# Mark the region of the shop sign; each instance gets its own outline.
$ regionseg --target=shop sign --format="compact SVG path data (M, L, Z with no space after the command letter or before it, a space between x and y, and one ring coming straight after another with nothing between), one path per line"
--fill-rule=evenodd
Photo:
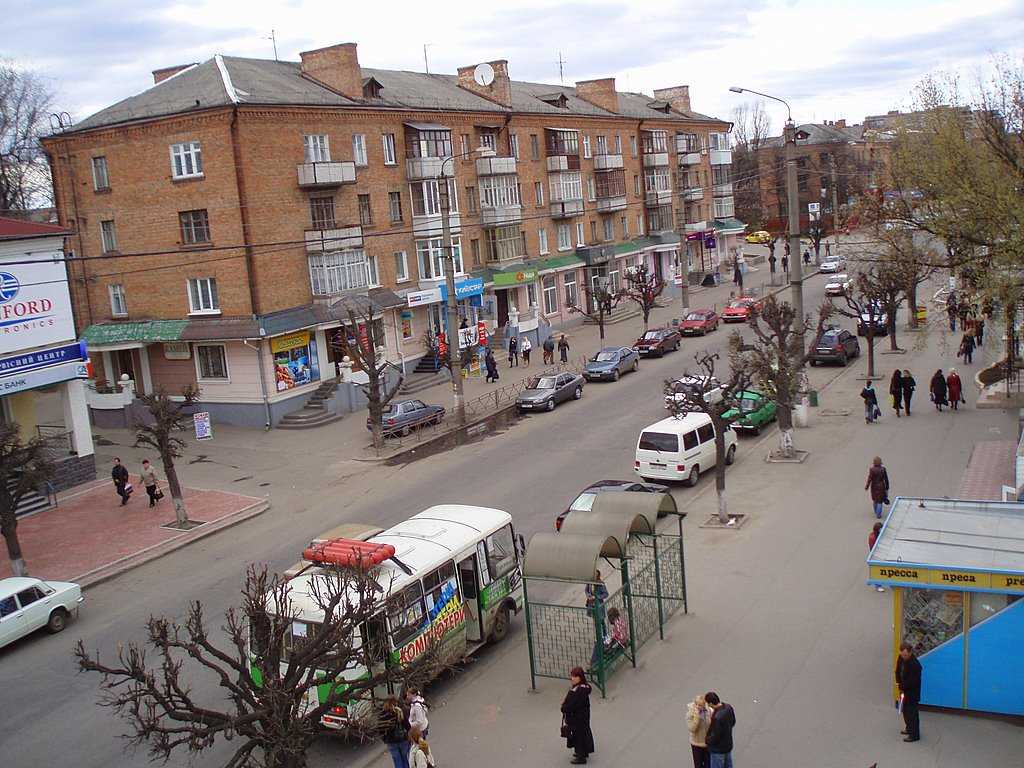
M1024 574L1018 575L994 574L983 572L928 568L924 568L896 563L889 565L870 565L870 581L920 584L924 587L933 587L969 591L975 590L1004 589L1024 592Z
M163 342L163 353L166 360L187 360L191 358L190 346L188 342Z
M89 378L89 366L87 362L80 361L65 363L5 376L0 379L0 395L6 395L79 378L84 379Z
M686 241L697 241L702 240L704 236L703 232L691 232L686 234Z
M534 282L537 278L537 268L531 268L529 269L523 269L516 272L505 272L495 273L493 277L493 283L494 287L511 286Z
M991 574L991 588L1001 590L1012 592L1020 592L1024 593L1024 574Z
M30 263L0 263L0 354L6 354L27 348L43 346L73 339L76 337L63 252L58 250L51 253L52 260L46 261L42 253L34 253Z
M478 344L483 347L488 345L488 335L485 322L481 320L477 323L478 331Z
M87 359L86 344L83 340L75 343L36 351L6 358L0 359L0 375L10 375L73 361L81 361Z
M413 307L437 303L441 301L441 293L439 288L427 289L429 290L415 291L411 292L406 295L407 303L409 307Z
M704 245L705 249L710 250L714 250L716 247L716 240L715 236L713 232L706 234L704 238Z
M193 415L196 440L212 439L212 426L209 412L200 412Z
M305 331L271 339L270 345L274 363L276 389L280 392L310 383L320 378L315 340L309 331Z
M483 293L484 283L483 278L468 278L456 282L455 287L456 299L460 300L474 296L478 296ZM447 301L447 286L443 283L438 286L441 301Z

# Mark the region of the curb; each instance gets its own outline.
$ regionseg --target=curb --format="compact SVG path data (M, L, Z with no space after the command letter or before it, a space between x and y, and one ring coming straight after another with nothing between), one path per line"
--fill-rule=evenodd
M109 580L125 572L150 562L196 541L257 516L270 508L269 499L263 499L211 523L206 524L189 532L184 532L172 538L130 554L69 579L83 588L94 586Z

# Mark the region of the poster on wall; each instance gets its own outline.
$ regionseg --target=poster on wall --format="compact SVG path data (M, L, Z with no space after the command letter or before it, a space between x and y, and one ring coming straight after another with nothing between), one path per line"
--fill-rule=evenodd
M23 253L0 260L0 356L28 348L72 340L76 337L63 253L59 250L48 254L37 252L32 254L32 263L14 263L26 261Z
M274 364L276 386L277 392L285 391L319 380L320 376L315 339L310 331L305 331L271 339L270 343Z
M402 339L405 340L412 338L413 334L413 317L412 312L406 311L402 311L400 316L401 322L401 327Z

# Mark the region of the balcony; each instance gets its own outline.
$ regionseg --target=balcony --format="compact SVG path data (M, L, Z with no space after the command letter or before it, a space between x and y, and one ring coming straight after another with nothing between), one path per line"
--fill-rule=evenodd
M318 253L349 249L356 249L364 247L361 226L350 226L325 229L310 229L305 231L306 250L310 253Z
M438 215L413 215L413 231L414 237L440 237L442 234L442 218L439 213ZM451 234L456 234L460 232L461 228L461 221L459 213L453 212L449 214L449 226Z
M684 201L691 202L703 200L704 195L702 187L684 187L681 191L681 195Z
M555 219L568 218L578 216L583 213L583 199L575 199L577 200L552 201L550 205L550 216Z
M624 168L622 154L604 154L602 155L595 155L593 159L594 171L616 170Z
M658 207L671 204L673 193L671 189L657 190L645 192L645 205L648 207Z
M426 157L415 157L407 158L406 163L406 174L408 179L412 181L419 180L435 179L440 177L442 166L447 160L447 158L441 157L428 156Z
M685 220L681 222L685 232L704 232L707 228L707 222L703 220L699 221L687 221Z
M600 213L608 213L627 209L627 199L625 195L620 196L615 196L604 198L597 198L595 204L596 210Z
M702 157L700 151L693 151L691 152L679 153L678 160L680 166L687 166L700 165Z
M645 168L654 167L665 167L669 164L667 151L646 154L643 155L643 165Z
M297 165L298 184L299 188L328 188L356 182L356 170L355 163L351 161L341 162L315 162L305 163Z
M502 205L500 206L482 206L480 210L481 216L481 223L483 227L495 227L516 224L522 222L522 210L520 205Z
M476 160L476 171L478 176L513 175L517 173L517 162L515 157L484 157Z
M553 155L546 158L548 172L575 171L580 170L580 159L578 155Z
M732 162L732 150L713 150L710 151L710 161L711 165L730 165Z
M731 182L727 183L713 185L713 195L717 197L732 196L733 194L733 186Z

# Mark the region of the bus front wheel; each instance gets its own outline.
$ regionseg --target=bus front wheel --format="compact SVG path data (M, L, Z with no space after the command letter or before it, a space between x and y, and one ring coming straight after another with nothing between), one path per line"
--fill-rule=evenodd
M510 626L510 613L508 607L501 607L498 611L495 617L491 635L492 641L496 643L501 641L507 636Z

